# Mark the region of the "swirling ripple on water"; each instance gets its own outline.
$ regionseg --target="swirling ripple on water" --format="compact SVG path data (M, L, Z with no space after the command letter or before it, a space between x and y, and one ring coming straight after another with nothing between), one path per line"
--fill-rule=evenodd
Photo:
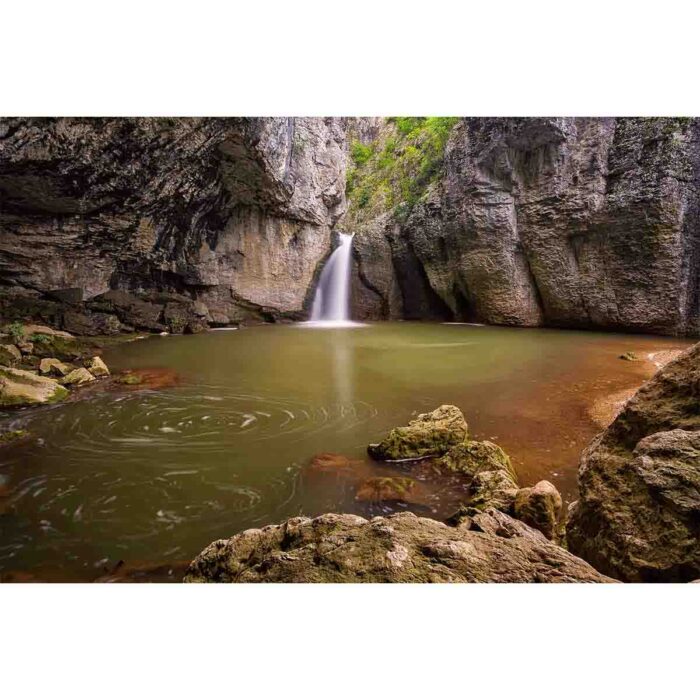
M189 555L209 539L245 527L274 521L297 497L299 465L308 455L306 445L318 438L331 444L338 434L351 431L378 413L367 403L316 405L284 396L235 392L230 386L200 385L169 390L97 395L85 401L55 407L28 420L26 425L38 439L26 450L12 454L0 468L9 474L12 487L8 523L0 548L0 569L13 568L13 559L27 547L39 559L57 545L68 559L101 561L104 550L133 550L135 543L144 543L144 555L156 560L159 556ZM272 455L262 468L255 455ZM84 539L93 541L86 555ZM197 545L179 544L191 538Z

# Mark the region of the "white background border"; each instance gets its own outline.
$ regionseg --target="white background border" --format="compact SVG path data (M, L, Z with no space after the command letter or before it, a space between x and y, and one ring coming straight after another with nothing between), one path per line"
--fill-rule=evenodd
M0 115L698 115L697 18L690 2L523 2L345 2L239 2L122 0L118 3L74 0L27 1L2 7ZM7 585L0 587L0 694L8 698L270 697L274 698L417 697L439 700L458 697L681 698L697 691L698 592L697 586L130 586Z

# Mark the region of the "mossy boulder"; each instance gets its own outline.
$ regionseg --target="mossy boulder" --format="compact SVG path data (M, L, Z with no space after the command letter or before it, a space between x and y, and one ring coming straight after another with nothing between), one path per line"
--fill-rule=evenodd
M22 360L22 353L16 345L12 344L2 344L0 347L0 365L9 366L13 366Z
M395 428L379 443L368 445L368 452L371 457L380 460L392 460L415 459L443 455L456 445L466 440L468 435L468 426L461 411L454 405L443 405L429 413L420 414L416 419L409 422L408 426Z
M73 367L55 358L42 358L39 362L39 372L43 375L49 375L61 377L65 376L72 371Z
M557 526L560 520L563 502L560 493L550 481L542 480L532 487L520 489L515 496L514 509L515 517L541 532L548 539L553 539L557 533Z
M109 376L110 372L107 366L99 356L95 356L85 362L85 368L95 377L102 377Z
M68 396L69 391L53 379L39 376L32 372L0 366L0 407L20 406L49 403L62 400Z
M42 357L56 358L63 361L73 361L79 358L83 350L82 346L78 340L70 336L37 334L32 337L32 354Z
M65 385L83 385L95 381L96 379L88 370L82 367L71 370L63 379L62 382Z
M408 512L367 520L351 514L326 514L316 518L296 517L280 524L247 530L227 540L217 540L204 549L189 566L184 581L189 583L202 582L242 583L263 582L347 583L372 582L610 582L585 562L544 538L541 533L495 510L487 510L452 526Z
M467 504L472 507L482 511L488 508L494 508L509 514L513 514L513 507L518 489L518 485L511 472L505 469L497 469L488 471L479 471L474 477L469 486Z
M467 440L450 449L443 457L439 459L437 464L442 471L455 472L474 477L478 472L504 470L510 474L514 482L517 481L516 473L507 454L497 445L489 441L473 441Z
M630 399L613 423L592 441L582 455L578 473L579 499L569 510L566 538L569 548L609 575L629 582L687 582L700 577L700 343L666 365Z

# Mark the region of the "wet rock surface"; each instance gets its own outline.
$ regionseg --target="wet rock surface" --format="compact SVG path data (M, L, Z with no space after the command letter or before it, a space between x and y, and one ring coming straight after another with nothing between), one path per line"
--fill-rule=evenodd
M0 366L0 407L18 407L38 404L51 403L62 400L68 396L68 390L60 385L53 379L41 376L29 371Z
M443 405L429 413L419 414L417 418L409 422L408 426L395 428L379 443L369 445L368 452L374 459L385 460L417 459L445 454L449 448L462 442L467 438L468 428L462 412L455 406Z
M583 453L579 470L580 499L570 508L567 529L567 541L572 552L584 558L601 571L626 581L689 581L697 578L700 571L700 391L700 345L696 345L663 368L632 397L617 418Z
M540 531L546 538L551 540L555 537L563 505L562 498L555 486L548 481L539 481L535 486L520 489L515 496L514 509L515 517L530 526Z
M326 514L317 518L293 518L281 524L246 531L227 540L216 540L192 562L184 578L185 582L489 582L610 582L585 562L546 540L542 534L496 510L489 510L465 519L455 527L407 513L367 520L355 515Z

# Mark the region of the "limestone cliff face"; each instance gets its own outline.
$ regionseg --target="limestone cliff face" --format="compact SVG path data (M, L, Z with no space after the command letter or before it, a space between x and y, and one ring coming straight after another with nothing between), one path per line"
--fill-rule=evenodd
M429 176L409 204L399 201L366 208L345 193L357 142L378 151L398 134L394 122L383 118L81 119L1 118L0 123L0 316L35 317L75 332L114 332L132 327L171 330L257 319L304 316L321 265L333 246L333 229L354 230L353 314L360 319L399 318L462 320L501 324L617 329L670 334L700 334L699 266L700 244L700 121L694 119L560 118L464 118L451 125L439 162L430 163Z
M356 240L357 275L354 283L356 316L432 317L512 325L548 325L564 327L619 329L667 334L699 334L698 259L700 252L700 122L691 119L557 118L461 119L450 134L439 176L429 184L406 218L387 212L350 211L351 224L359 231Z
M56 300L72 302L71 313L80 315L78 326L89 327L95 314L105 311L102 295L110 290L132 292L162 306L169 301L193 305L207 322L226 323L251 316L301 312L318 264L329 252L332 228L345 206L345 136L341 120L305 118L233 119L12 119L0 119L0 285L14 300L3 305L57 317L50 319L65 326L65 311L44 302L47 294ZM162 313L151 325L163 323ZM154 291L167 297L153 298Z

